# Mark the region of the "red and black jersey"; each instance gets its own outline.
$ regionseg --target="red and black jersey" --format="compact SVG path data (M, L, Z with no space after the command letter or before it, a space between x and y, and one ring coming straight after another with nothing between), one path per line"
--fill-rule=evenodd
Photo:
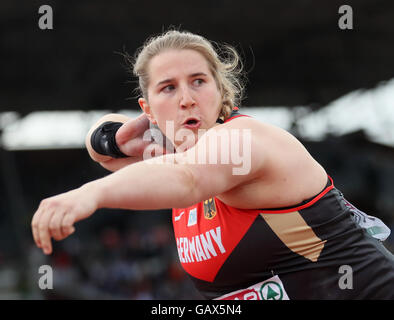
M394 299L394 257L377 239L372 237L351 218L349 207L341 192L334 187L332 179L328 177L326 187L316 196L293 207L273 209L240 209L229 206L215 197L206 200L189 207L173 209L172 219L180 262L202 295L209 299L223 298L241 298L279 299L285 297L291 299ZM353 273L345 280L353 282L343 284L344 270L349 270ZM232 116L242 116L236 112Z

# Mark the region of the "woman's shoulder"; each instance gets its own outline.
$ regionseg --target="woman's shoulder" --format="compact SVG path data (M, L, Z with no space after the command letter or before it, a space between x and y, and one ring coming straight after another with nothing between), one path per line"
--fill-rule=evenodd
M266 207L286 205L289 203L297 203L316 193L326 181L327 177L325 171L311 155L299 140L289 132L277 126L249 117L240 117L223 124L228 129L250 129L252 140L251 138L252 159L259 157L264 159L264 166L260 177L227 193L220 196L225 203L229 202L234 205L234 199L240 199L247 198L251 207ZM278 194L283 193L283 190L287 190L288 197L279 201ZM239 202L235 205L241 205Z
M223 128L233 130L245 130L249 129L252 136L257 136L264 140L273 140L279 139L281 143L286 142L297 142L298 140L295 136L288 131L280 127L275 125L268 122L264 122L249 116L238 116L240 117L235 117L228 121L215 127L217 131Z

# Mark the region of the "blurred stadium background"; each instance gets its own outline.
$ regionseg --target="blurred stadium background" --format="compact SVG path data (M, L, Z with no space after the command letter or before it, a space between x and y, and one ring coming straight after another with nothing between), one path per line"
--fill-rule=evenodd
M92 124L102 115L109 112L119 112L135 116L139 111L133 91L135 84L125 70L121 56L116 53L125 50L133 54L147 37L173 26L201 34L214 41L229 43L237 48L243 56L248 74L247 95L242 104L243 112L286 129L298 137L317 160L325 167L347 199L363 211L381 218L390 228L394 229L394 58L394 3L388 0L328 1L200 1L191 3L174 1L105 1L101 0L39 1L8 0L0 2L0 299L201 299L178 263L169 210L158 212L135 212L120 210L100 210L92 218L77 224L77 232L69 238L55 245L54 255L47 257L34 247L30 229L31 218L41 199L75 188L88 181L109 174L106 170L91 161L83 145L85 135ZM38 267L44 264L52 265L54 272L54 290L39 290L38 285ZM44 4L51 5L54 13L54 30L39 30L38 25L38 8ZM354 30L339 30L338 25L338 9L344 4L353 6ZM384 244L393 251L394 237L390 236Z

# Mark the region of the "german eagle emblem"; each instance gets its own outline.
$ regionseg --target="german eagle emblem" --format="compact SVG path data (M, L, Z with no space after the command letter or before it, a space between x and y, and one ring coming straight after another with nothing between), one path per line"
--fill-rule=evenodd
M214 198L211 198L207 200L204 200L203 204L204 208L204 217L207 219L213 219L216 215L217 212L215 204Z

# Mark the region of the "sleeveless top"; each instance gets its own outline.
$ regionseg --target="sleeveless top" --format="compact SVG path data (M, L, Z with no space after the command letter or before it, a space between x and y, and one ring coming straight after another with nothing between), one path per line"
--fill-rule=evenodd
M352 218L351 207L339 190L334 187L333 180L328 175L326 187L315 196L292 207L269 209L242 209L231 207L215 197L203 201L187 208L173 208L172 220L180 262L193 281L200 293L207 299L335 299L394 299L394 256L384 247L380 241L374 238ZM236 109L226 122L242 115Z

